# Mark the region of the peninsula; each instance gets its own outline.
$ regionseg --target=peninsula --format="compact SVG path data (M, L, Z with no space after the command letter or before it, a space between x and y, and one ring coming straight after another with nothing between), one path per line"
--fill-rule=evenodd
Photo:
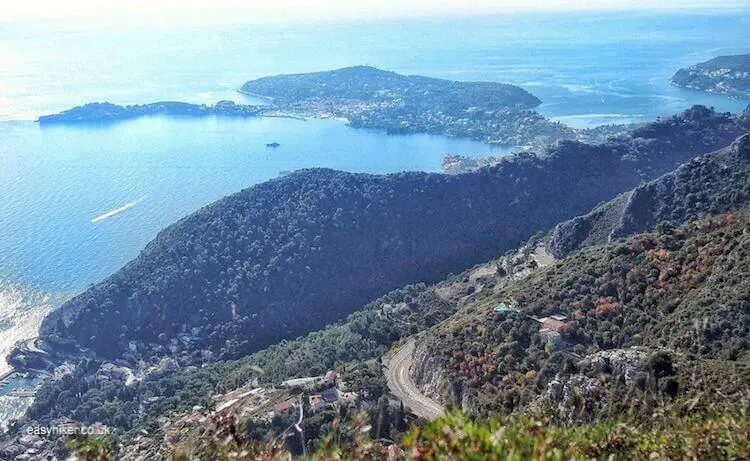
M231 101L226 100L218 102L212 106L170 101L136 105L123 106L107 102L99 103L90 103L67 110L56 114L40 116L37 121L41 124L66 123L97 122L117 121L145 116L163 115L197 117L213 115L240 117L247 117L258 116L263 110L263 106L246 105L238 104Z
M677 86L708 92L725 94L742 98L750 98L750 54L722 56L679 70L670 81Z
M367 66L356 66L329 71L275 76L248 81L240 88L240 92L269 98L276 108L285 112L317 117L346 119L351 126L380 129L390 133L427 133L471 138L489 143L509 145L541 144L560 139L577 139L577 130L549 120L531 109L542 103L538 98L520 87L496 82L462 82L412 75L408 76Z
M330 71L272 76L246 82L238 92L268 99L268 105L244 105L222 100L213 106L176 102L159 102L141 105L122 106L110 103L91 103L56 114L43 116L37 120L42 124L116 121L144 116L161 115L197 117L211 115L249 117L253 116L337 119L345 120L351 127L377 129L392 134L422 133L469 138L490 144L528 147L538 149L556 141L573 140L590 143L603 143L612 135L629 132L635 126L625 125L611 125L589 129L578 129L550 120L532 109L542 103L537 97L517 86L494 82L462 82L414 75L408 76L367 66L354 66Z

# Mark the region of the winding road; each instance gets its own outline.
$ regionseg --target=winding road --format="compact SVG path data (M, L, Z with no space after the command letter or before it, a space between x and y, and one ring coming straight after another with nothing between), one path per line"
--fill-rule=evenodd
M412 363L412 358L415 347L415 339L410 339L400 348L396 352L392 358L387 363L387 370L386 374L388 386L392 393L402 400L405 406L409 407L413 413L420 417L430 420L443 416L445 412L445 408L439 403L423 394L417 387L409 374Z

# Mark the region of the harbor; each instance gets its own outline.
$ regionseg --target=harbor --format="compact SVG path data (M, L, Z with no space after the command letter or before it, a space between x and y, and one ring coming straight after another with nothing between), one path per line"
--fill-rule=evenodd
M0 378L0 396L21 397L27 397L32 398L41 387L45 379L44 375L34 372L29 372L9 371Z

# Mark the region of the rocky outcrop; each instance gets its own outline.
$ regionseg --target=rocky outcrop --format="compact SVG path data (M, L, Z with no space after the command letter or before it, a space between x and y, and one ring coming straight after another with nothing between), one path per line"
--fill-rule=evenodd
M449 373L445 371L437 357L433 356L428 348L423 347L423 343L417 342L412 359L412 366L410 376L423 394L449 407L466 408L470 408L470 402L460 383L452 379Z
M620 220L632 192L628 192L611 201L599 206L590 212L559 224L555 228L549 243L549 250L558 259L580 248L609 242L611 230L616 227Z
M585 357L580 361L578 365L580 369L586 371L588 375L595 376L601 373L605 373L615 380L627 385L631 384L636 378L639 373L644 371L649 354L648 350L644 348L633 347L631 348L600 351Z

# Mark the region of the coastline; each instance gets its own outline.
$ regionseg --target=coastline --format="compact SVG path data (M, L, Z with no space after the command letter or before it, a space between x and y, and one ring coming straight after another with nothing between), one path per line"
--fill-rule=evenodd
M717 90L716 87L700 87L680 84L671 78L667 81L669 85L683 90L693 91L699 93L708 93L708 94L726 97L733 100L747 102L750 106L750 93L744 93L740 91L729 91Z
M51 124L98 123L111 123L148 116L168 116L191 117L223 116L230 117L257 117L263 113L266 106L240 104L226 100L221 100L212 105L190 103L178 101L160 101L144 104L120 105L107 102L92 102L77 106L57 113L39 116L36 120L40 125Z
M274 98L251 92L245 91L240 87L236 91L240 94L247 96L249 96L268 101L273 104Z

